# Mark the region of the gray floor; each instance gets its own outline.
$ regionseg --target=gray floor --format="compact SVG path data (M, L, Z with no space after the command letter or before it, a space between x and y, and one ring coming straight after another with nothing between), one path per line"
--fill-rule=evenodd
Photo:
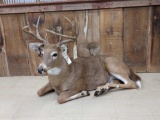
M113 91L103 96L99 97L94 97L93 94L95 92L91 92L91 96L75 100L61 105L57 103L56 99L57 95L55 93L51 93L43 97L38 97L35 92L44 85L47 81L47 77L0 77L0 120L160 120L160 73L154 74L149 74L139 74L143 80L143 86L141 90L129 90Z

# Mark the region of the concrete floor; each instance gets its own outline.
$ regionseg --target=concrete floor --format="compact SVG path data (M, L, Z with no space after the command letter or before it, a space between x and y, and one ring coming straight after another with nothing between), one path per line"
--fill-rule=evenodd
M142 77L143 83L142 90L130 90L112 91L107 94L100 97L94 97L93 94L95 92L91 92L91 96L75 100L61 105L57 103L56 99L57 95L54 93L50 93L43 97L38 97L36 94L37 90L43 86L47 81L47 77L5 77L0 77L0 120L160 120L160 73L154 74L148 73L150 74L138 74Z

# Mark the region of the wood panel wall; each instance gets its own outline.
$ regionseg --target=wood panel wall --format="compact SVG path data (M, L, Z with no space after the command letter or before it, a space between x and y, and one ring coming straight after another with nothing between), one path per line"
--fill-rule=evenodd
M40 58L33 52L28 48L28 43L38 41L36 38L23 32L22 29L23 26L27 25L27 18L32 29L35 33L34 23L35 25L39 15L41 15L40 24L40 34L44 37L46 33L45 29L52 29L60 24L63 28L63 34L72 35L71 25L64 19L64 15L65 16L72 20L78 19L79 25L79 34L77 43L78 49L78 57L84 57L92 55L102 55L113 56L117 57L133 68L138 72L160 72L160 10L160 6L153 6L151 7L143 7L123 8L92 10L77 11L55 12L29 13L23 14L14 14L0 15L0 76L9 76L32 75L38 75L36 69L40 62ZM48 41L51 43L57 43L59 38L55 36L48 33ZM69 50L69 56L72 57L73 42L68 44ZM87 28L87 31L84 31L84 28Z

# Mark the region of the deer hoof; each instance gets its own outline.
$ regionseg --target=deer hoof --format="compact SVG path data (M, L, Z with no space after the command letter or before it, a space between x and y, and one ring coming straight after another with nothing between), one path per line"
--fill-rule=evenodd
M99 96L100 95L100 91L95 91L94 96Z
M87 90L87 96L90 96L90 94Z
M107 92L108 90L104 88L103 88L99 91L95 91L94 96L99 96Z
M87 91L82 91L81 94L83 96L90 96L90 93Z

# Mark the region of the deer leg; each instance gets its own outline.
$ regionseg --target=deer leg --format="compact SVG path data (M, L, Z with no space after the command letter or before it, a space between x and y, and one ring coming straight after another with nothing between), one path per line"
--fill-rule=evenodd
M124 84L114 83L108 83L102 86L97 87L96 92L95 91L94 95L97 96L101 95L107 91L111 88L115 88L130 89L136 89L137 87L135 83L131 80L130 81L129 77L118 77L119 80L123 82L124 82Z
M116 84L122 84L122 82L121 81L117 79L113 79L112 81L109 81L109 83ZM116 89L114 87L109 87L109 89L107 90Z
M48 83L46 85L37 91L38 96L42 96L51 91L51 90L55 90L51 87L51 85L52 84Z
M111 87L109 88L108 86L104 86L107 88L104 88L106 89L102 88L102 86L100 86L96 89L95 96L98 96L102 94L107 92L109 90L114 89ZM108 83L115 83L117 80L116 81L114 76L110 76Z
M118 88L127 89L136 89L137 87L134 81L133 81L128 77L130 76L124 75L126 76L120 75L116 75L115 73L114 77L118 79L125 84L120 84L112 83L114 84L108 83L109 88L110 87Z
M76 99L87 96L88 96L91 94L87 91L82 91L78 93L73 92L69 91L68 91L61 93L58 97L57 99L58 103L62 104L63 103Z

